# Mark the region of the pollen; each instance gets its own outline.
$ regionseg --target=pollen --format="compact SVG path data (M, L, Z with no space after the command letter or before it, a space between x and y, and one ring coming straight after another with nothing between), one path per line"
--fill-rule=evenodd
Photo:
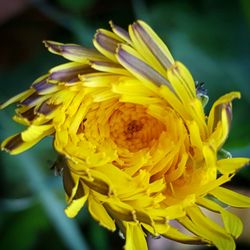
M150 148L158 139L160 135L165 129L165 125L152 116L147 113L147 108L141 105L135 104L123 103L118 109L114 110L109 120L110 132L111 137L118 147L128 148L127 149L132 152L136 152L144 148Z

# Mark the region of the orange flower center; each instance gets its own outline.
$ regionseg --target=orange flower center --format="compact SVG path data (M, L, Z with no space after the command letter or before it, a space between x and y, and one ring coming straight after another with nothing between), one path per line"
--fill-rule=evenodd
M147 109L142 105L132 104L125 103L113 112L109 119L110 133L112 139L116 144L117 146L125 148L132 152L138 151L144 148L151 147L158 139L161 133L165 128L164 124L158 120L147 113Z

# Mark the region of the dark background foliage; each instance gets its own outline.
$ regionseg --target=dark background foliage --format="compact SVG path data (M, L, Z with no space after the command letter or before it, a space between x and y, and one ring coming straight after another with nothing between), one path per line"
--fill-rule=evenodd
M42 43L46 39L63 42L78 43L90 48L93 35L96 29L100 27L108 28L108 21L112 20L125 28L136 19L142 19L148 22L168 45L175 58L183 62L191 71L195 79L205 82L210 98L208 110L215 99L228 91L239 90L242 94L242 99L234 102L234 117L230 137L224 147L235 156L250 156L250 135L249 131L250 89L249 75L250 63L250 2L246 0L237 1L195 0L186 1L162 0L137 0L133 1L117 0L104 1L98 0L56 0L52 1L38 0L0 0L0 102L24 90L39 76L47 72L51 67L63 62L63 59L47 52ZM0 154L0 174L0 249L7 249L104 249L122 249L124 242L117 233L111 233L101 227L90 218L86 209L81 212L77 218L73 220L67 219L63 213L65 205L63 190L60 177L54 177L50 167L57 156L50 148L51 139L46 139L34 148L19 156L10 156L4 152ZM14 107L0 112L0 140L23 128L10 120ZM249 167L240 171L233 180L231 188L237 188L249 193L250 172ZM193 247L174 244L169 241L150 240L151 249L194 249ZM246 219L249 214L249 209L239 215L245 220L245 232L238 243L238 248L247 249L247 236L250 232L250 226Z

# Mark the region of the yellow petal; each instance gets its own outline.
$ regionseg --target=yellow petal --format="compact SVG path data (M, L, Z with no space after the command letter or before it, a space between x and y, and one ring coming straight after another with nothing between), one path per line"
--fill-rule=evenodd
M49 51L55 54L60 55L69 60L81 63L88 63L90 59L91 60L106 59L99 52L93 49L87 49L75 44L65 44L52 41L44 41L45 46L47 47Z
M97 70L100 71L108 72L116 74L125 75L130 75L128 76L132 75L119 64L112 62L95 61L91 61L91 66L92 68Z
M202 183L203 185L207 183L208 185L212 184L212 181L216 180L217 175L216 162L216 152L210 147L206 145L204 145L202 151L203 149L203 154L205 159L206 167L206 174L203 179L204 183Z
M124 202L121 202L120 199L114 198L116 197L111 197L104 203L104 207L108 210L108 212L115 220L134 221L134 222L137 221L135 211L133 207Z
M177 111L184 120L191 120L191 116L186 107L179 99L176 95L171 89L164 85L163 84L159 90L159 93L169 104L175 111Z
M216 212L220 213L222 216L223 221L226 231L236 238L242 233L243 227L242 221L235 215L219 205L215 202L206 198L200 197L197 201L201 206L205 207L210 210Z
M250 207L250 197L243 195L225 188L221 187L218 187L213 190L209 192L211 194L218 199L227 204L231 206L237 207L246 208Z
M192 76L188 70L183 64L179 62L175 62L171 68L167 70L167 77L174 92L183 105L183 109L185 108L189 114L197 123L201 131L202 135L206 135L206 128L207 126L205 122L205 117L204 112L201 101L197 98L196 93L195 84L193 79Z
M28 149L33 146L36 142L37 141L24 142L21 137L21 134L16 134L14 135L9 137L4 140L1 144L1 149L4 150L13 155L18 154Z
M166 69L171 65L168 59L162 52L160 48L145 30L138 22L135 23L129 26L129 32L131 39L133 43L132 45L136 50L144 59L144 61L148 63L151 67L158 71L163 75L166 75Z
M78 189L74 198L70 203L65 210L65 214L70 218L71 218L75 217L84 205L89 196L89 192L88 188L83 188L82 184L79 184L78 187Z
M0 105L0 109L3 109L12 104L19 101L23 100L29 96L33 93L34 93L34 90L33 89L29 89L11 98L2 104Z
M129 45L131 42L128 32L122 28L116 25L111 21L109 23L111 27L113 32L123 40L127 42Z
M177 229L171 226L170 225L168 229L165 233L161 234L163 236L167 238L181 243L190 244L206 244L207 242L203 239L199 237L195 236L188 235L183 233Z
M228 135L229 130L230 128L232 116L232 109L231 104L232 100L236 98L240 98L240 93L238 92L231 92L219 98L213 105L208 118L208 125L209 133L212 135L210 139L215 146L217 148L222 147L221 146L225 141Z
M208 241L213 243L219 250L234 250L235 248L235 243L233 239L224 229L204 215L198 207L191 207L187 210L188 216L189 217L184 217L180 219L179 220L181 224L182 224L189 230L195 234Z
M200 189L197 189L196 194L199 195L208 194L206 193L210 192L219 186L220 186L225 183L231 180L232 176L233 175L223 175L218 178L213 180L208 181L210 182L204 182L206 183L198 188ZM216 168L214 169L212 169L210 176L216 175Z
M67 197L67 202L70 203L71 203L76 194L76 193L78 189L80 178L77 174L75 174L71 171L67 165L66 159L60 159L61 162L58 164L63 164L63 183L64 189L66 193Z
M102 168L103 169L99 171L91 170L91 174L92 176L95 180L96 181L100 179L101 183L101 179L110 186L110 191L114 192L115 194L120 196L133 191L136 191L135 188L131 187L132 179L132 177L127 174L111 164L107 166ZM126 189L123 188L126 187Z
M71 85L72 85L72 82L77 82L78 80L78 75L87 74L93 72L95 72L95 70L93 70L89 64L85 64L76 62L67 62L69 63L62 64L58 66L52 68L49 72L49 76L47 81L50 83L54 83L58 84L59 82L62 86L62 83L67 83Z
M140 54L144 55L146 59L147 58L153 63L152 59L156 60L166 69L170 67L173 64L174 60L170 52L165 44L159 37L152 29L151 27L144 22L140 20L132 24L129 28L129 32L131 39L133 42L133 44Z
M112 231L115 231L116 227L114 221L107 212L106 210L100 202L96 200L94 196L92 195L90 195L88 199L88 208L91 215L94 219L100 223L100 225Z
M42 136L43 137L47 135L53 130L53 126L51 125L31 125L24 131L21 134L23 141L27 142L31 141L36 140Z
M17 134L6 139L2 142L1 147L4 151L5 150L11 154L15 155L20 153L30 148L37 143L46 136L52 134L54 130L54 128L50 125L42 125L38 126L34 125L31 125L24 131L19 134Z
M199 149L202 149L203 145L203 143L201 137L199 128L196 122L194 121L187 121L186 124L187 124L190 135L190 140L192 145Z
M217 162L217 166L219 171L223 174L229 174L233 173L238 169L243 167L247 165L249 165L250 159L248 158L229 158L227 159L222 159L218 161Z
M167 75L168 79L179 98L184 104L188 105L190 104L192 99L196 98L195 84L193 79L190 73L183 64L179 62L175 62L175 64L167 71Z
M113 191L113 187L112 183L108 177L99 171L90 170L92 171L85 174L87 175L82 176L82 178L84 181L84 182L89 188L94 190L99 193L106 195L110 195Z
M116 57L115 56L115 52L118 44L122 42L122 40L115 34L110 31L103 29L98 29L93 40L93 43L96 49L102 54L109 59L115 62L117 61Z
M183 175L184 170L185 172L186 164L188 159L188 155L187 153L183 153L181 157L180 161L177 166L173 171L169 171L168 175L165 178L168 183L176 180L182 175Z
M185 216L186 213L185 212L182 205L174 205L164 208L157 208L159 209L152 208L148 208L147 210L152 217L153 220L163 219L168 220L170 220L178 218Z
M134 223L128 222L130 223L125 223L126 231L126 239L125 250L146 250L148 249L146 241L144 234L140 225L136 223Z
M119 45L116 52L117 54L117 59L120 63L123 66L137 78L140 80L145 81L149 81L150 83L154 83L158 85L162 85L164 84L168 86L173 91L172 87L166 78L155 69L143 59L141 55L133 48L127 45L123 44L122 44L120 45Z
M115 82L117 83L112 86L112 91L119 94L123 95L125 97L129 95L129 96L138 97L150 97L155 96L155 93L148 88L144 85L138 80L134 78L130 77L124 77L119 79L119 82Z

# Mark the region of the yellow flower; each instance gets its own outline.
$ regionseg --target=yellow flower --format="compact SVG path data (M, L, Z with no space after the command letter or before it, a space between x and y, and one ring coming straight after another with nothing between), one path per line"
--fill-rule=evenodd
M57 167L63 169L63 180L68 205L65 212L68 217L75 217L86 202L90 213L101 225L113 231L118 227L126 238L125 249L147 249L145 236L149 233L155 236L161 235L176 241L192 244L203 243L215 246L219 249L235 249L234 239L241 235L242 225L240 219L223 208L222 203L237 207L250 207L250 198L220 186L232 178L238 169L249 163L249 158L236 158L218 159L217 155L228 135L232 114L231 100L241 97L237 91L224 95L215 102L208 116L204 112L200 95L196 89L195 83L188 69L181 63L174 60L167 47L147 24L142 21L138 21L129 26L128 32L110 22L112 31L99 29L93 39L94 49L87 49L75 44L65 44L49 41L44 42L50 52L57 54L71 61L65 64L52 68L49 73L37 79L29 89L9 100L0 107L3 108L12 103L19 102L14 120L27 126L26 130L8 138L2 144L2 148L12 154L18 154L28 149L48 135L53 135L55 148L64 160ZM207 216L203 207L221 215L223 225L218 225ZM171 225L173 219L189 230L193 234L185 234Z

